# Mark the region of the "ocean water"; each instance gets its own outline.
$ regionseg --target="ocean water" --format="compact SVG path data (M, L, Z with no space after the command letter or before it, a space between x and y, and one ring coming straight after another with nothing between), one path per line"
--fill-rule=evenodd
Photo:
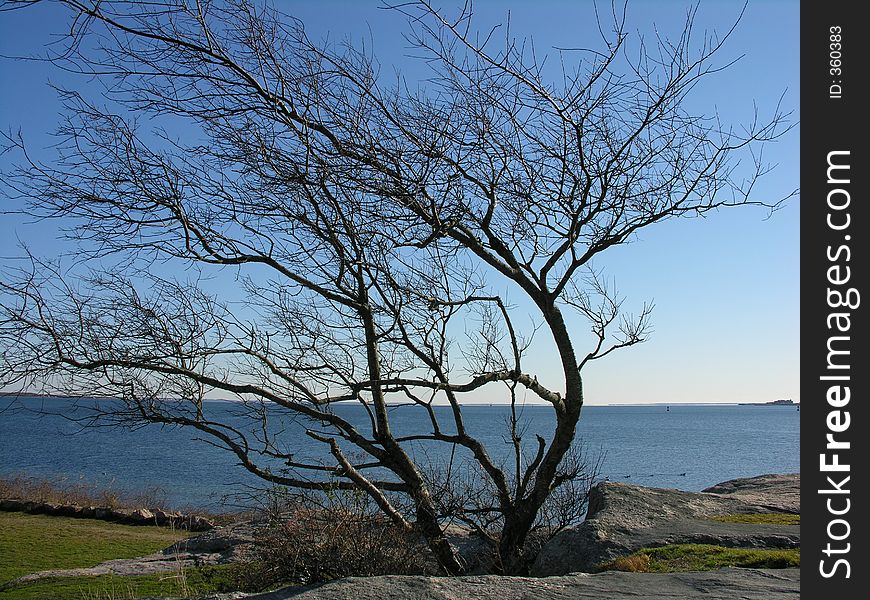
M150 425L134 429L108 428L85 428L66 417L83 416L90 403L85 401L76 409L68 399L0 399L0 476L25 475L92 484L130 493L159 487L170 505L179 508L194 506L222 510L222 498L265 484L243 469L231 453L204 442L194 431ZM799 472L800 411L791 406L687 405L649 406L585 406L576 436L589 454L601 458L601 476L616 481L697 491L724 480L770 473ZM510 460L510 447L505 438L508 406L465 406L466 427L481 439L496 460ZM281 431L282 444L299 458L316 456L319 445L303 434L303 426L289 415L274 414L273 431ZM532 446L536 432L547 438L554 419L548 406L525 406L520 413L525 439ZM407 406L393 409L394 432L398 435L424 432L426 425L423 413ZM255 425L238 414L238 404L213 400L206 403L206 417L228 420L243 429L254 430ZM451 448L440 445L418 446L414 450L421 460L441 464L449 459ZM355 424L367 422L361 406L340 405L335 411ZM448 418L447 407L438 407L439 416Z

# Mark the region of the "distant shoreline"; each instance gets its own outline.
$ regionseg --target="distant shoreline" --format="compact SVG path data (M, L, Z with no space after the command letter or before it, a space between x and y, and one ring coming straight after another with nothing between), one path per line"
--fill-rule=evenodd
M792 406L792 407L801 405L797 403L790 399L785 399L783 400L776 400L764 403L741 403L738 405L749 406Z
M651 406L679 407L698 406L782 406L799 407L801 403L789 399L764 402L641 402L619 403L586 403L585 407L628 407ZM118 398L103 396L89 396L33 393L29 392L0 392L0 399L22 398L31 399L62 400L119 400ZM463 403L463 406L472 407L492 407L511 406L506 402L476 402ZM222 398L206 398L204 402L238 402L238 400ZM551 406L543 402L527 402L524 406ZM407 403L388 403L389 406L402 406ZM353 404L349 400L337 404ZM449 406L448 403L434 405L437 406Z

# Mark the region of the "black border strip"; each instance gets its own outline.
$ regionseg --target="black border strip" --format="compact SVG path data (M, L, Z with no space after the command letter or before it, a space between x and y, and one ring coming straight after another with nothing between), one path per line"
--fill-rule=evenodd
M868 454L868 383L869 378L867 313L870 306L870 291L865 284L870 266L866 251L870 228L866 180L870 177L865 136L870 106L866 89L869 27L858 13L863 2L804 2L801 7L801 468L802 541L801 591L804 598L852 599L866 597L870 575L866 549L870 542L870 533L866 528L870 483L864 463Z

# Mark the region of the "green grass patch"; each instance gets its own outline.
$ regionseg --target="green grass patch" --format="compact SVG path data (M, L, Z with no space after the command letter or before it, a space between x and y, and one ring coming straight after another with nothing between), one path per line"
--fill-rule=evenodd
M710 519L715 521L729 523L762 524L781 525L800 525L800 514L778 513L754 513L752 514L733 514L710 517Z
M73 577L55 578L40 580L0 593L0 600L56 600L60 599L83 600L128 600L137 598L154 596L165 597L185 597L196 595L234 591L233 565L224 565L193 568L182 571L141 576L122 576Z
M796 567L800 566L800 549L758 549L728 548L720 546L699 544L676 544L657 548L644 548L629 556L621 557L600 566L599 571L613 570L643 572L673 572L714 570L725 567L781 568Z
M124 525L97 520L9 512L0 514L0 583L37 571L89 567L111 559L138 557L158 551L191 534L162 527ZM234 564L193 568L158 574L126 577L109 575L90 577L62 577L37 580L0 592L0 600L52 600L69 598L75 600L124 600L146 596L181 597L199 594L233 591L235 583Z
M96 520L9 512L0 512L0 583L31 573L51 569L64 569L94 566L109 559L132 558L156 552L189 535L187 532L148 526L130 526ZM1 592L0 598L5 598Z

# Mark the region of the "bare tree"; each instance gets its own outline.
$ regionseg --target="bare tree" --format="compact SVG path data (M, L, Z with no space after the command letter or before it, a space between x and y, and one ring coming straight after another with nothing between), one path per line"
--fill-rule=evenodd
M483 36L471 28L471 6L450 18L423 0L390 7L408 16L408 38L431 73L424 86L382 76L374 57L358 47L314 42L300 22L260 3L181 0L139 3L62 0L72 17L66 46L50 57L54 64L105 83L100 102L61 89L67 111L54 163L31 160L18 136L7 140L24 157L18 169L5 175L7 194L37 216L63 219L85 265L70 272L39 258L7 267L2 286L2 385L50 385L83 394L117 396L125 403L102 418L178 425L196 429L236 455L246 469L270 482L312 490L340 487L364 490L399 527L419 530L447 573L461 573L463 566L444 536L445 517L458 518L493 539L502 572L522 572L530 557L523 549L549 497L585 476L577 461L566 461L583 405L582 368L590 362L646 339L651 305L632 317L621 312L622 301L590 264L593 258L655 222L743 204L775 206L783 199L757 200L750 193L766 169L758 149L788 129L782 110L737 129L686 109L685 100L699 81L723 67L713 61L726 38L696 37L691 10L679 37L627 44L622 11L613 8L598 51L559 51L562 68L553 84L531 44L495 30ZM462 398L486 387L504 395L513 410L507 429L512 459L500 461L465 426ZM531 334L502 290L508 287L533 305L541 331L552 339L561 368L561 380L546 382L523 369ZM451 446L475 464L454 479L476 475L475 493L448 493L439 476L421 467L412 445L432 442ZM297 415L329 460L300 460L283 446L267 420L276 412ZM233 394L263 425L257 432L213 420L202 398L211 391ZM548 436L525 437L517 410L527 392L551 405L556 424ZM196 278L210 270L235 271L248 296L243 305L215 297ZM428 418L428 431L406 436L393 432L390 404L412 404ZM573 310L590 322L592 347L578 349L563 313ZM337 402L356 402L366 410L368 424L352 423L333 410ZM141 125L142 115L178 130L179 135ZM480 325L465 341L463 322ZM187 277L160 276L183 266ZM32 2L4 1L7 10ZM447 403L448 419L433 406Z

